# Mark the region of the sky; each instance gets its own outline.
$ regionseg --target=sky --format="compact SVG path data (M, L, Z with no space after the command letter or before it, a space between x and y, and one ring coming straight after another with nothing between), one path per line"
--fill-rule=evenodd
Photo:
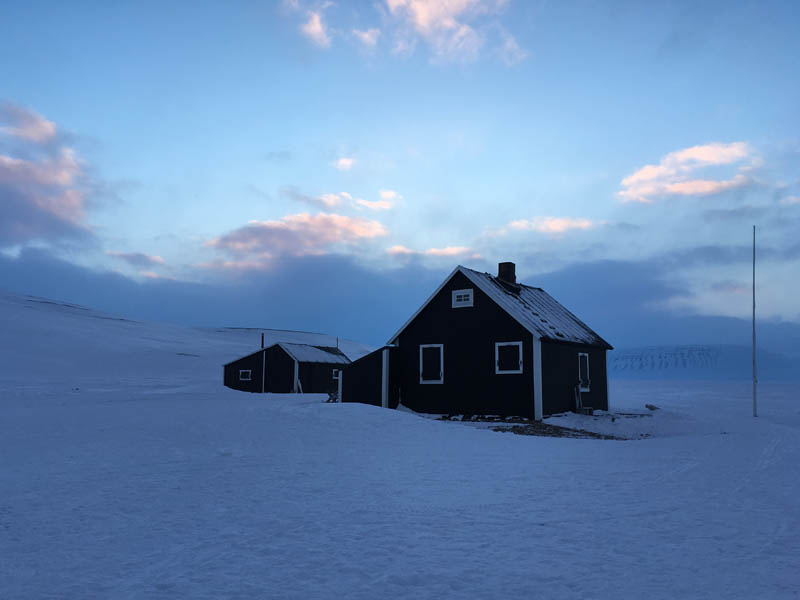
M383 0L367 2L260 1L235 2L8 3L0 9L0 231L0 289L76 302L130 316L202 325L275 327L322 331L379 344L394 332L457 264L495 273L499 261L514 261L520 281L544 287L616 346L663 343L748 343L745 322L751 311L752 226L758 227L758 319L794 336L800 323L800 84L798 73L800 6L794 2L522 2L518 0Z

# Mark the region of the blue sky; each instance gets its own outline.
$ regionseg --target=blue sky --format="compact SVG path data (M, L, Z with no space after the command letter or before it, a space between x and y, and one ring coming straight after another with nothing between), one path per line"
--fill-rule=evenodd
M747 317L749 306L749 247L752 224L759 227L759 312L764 319L800 321L800 169L800 92L796 64L800 10L796 3L529 2L493 0L391 0L376 2L298 2L178 3L11 3L0 11L0 210L0 266L6 289L48 295L157 318L180 318L191 289L220 301L192 318L205 324L313 325L336 333L344 310L367 315L374 326L353 332L380 342L456 263L494 272L498 260L515 260L522 280L568 294L572 309L604 317L621 303L667 316ZM306 306L297 268L316 273L337 290L336 315L319 304ZM273 303L266 318L251 301L253 280L276 283L258 291ZM130 304L131 290L160 299L149 310ZM103 295L75 282L86 277L105 282ZM640 281L640 296L617 284L628 275ZM614 319L606 318L600 333L614 341ZM583 291L568 277L578 269L588 281Z

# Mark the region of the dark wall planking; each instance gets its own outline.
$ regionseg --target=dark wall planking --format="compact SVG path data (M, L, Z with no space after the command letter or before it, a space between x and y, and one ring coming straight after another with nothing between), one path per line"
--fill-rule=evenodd
M294 389L294 360L277 344L266 349L266 374L265 391L275 393L291 393Z
M590 391L581 394L584 407L604 410L608 409L606 370L606 351L600 348L569 343L542 340L542 362L543 414L552 414L575 410L575 390L578 385L579 377L578 355L582 352L589 354Z
M328 393L338 391L338 381L333 378L333 370L341 368L346 365L322 363L299 363L299 377L302 387L303 393Z
M229 388L251 392L261 392L262 381L263 355L263 350L239 359L229 364L224 367L224 385ZM240 381L239 376L239 370L251 370L251 381Z
M382 357L383 349L379 349L360 358L346 367L343 374L342 389L342 402L356 402L381 406L382 380ZM389 373L389 407L394 409L398 407L400 375L397 350L390 348Z
M456 273L399 337L393 363L400 371L401 383L399 391L403 404L416 411L433 413L518 415L534 417L533 348L533 336L460 273ZM444 382L440 384L419 384L419 348L421 344L444 344ZM523 372L519 374L495 374L495 342L523 342ZM452 308L452 290L473 289L473 307Z

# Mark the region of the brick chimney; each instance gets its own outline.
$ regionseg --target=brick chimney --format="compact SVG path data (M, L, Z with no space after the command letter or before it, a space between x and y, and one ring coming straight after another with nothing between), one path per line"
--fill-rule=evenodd
M515 263L511 262L502 262L498 264L498 278L503 281L512 284L516 284Z

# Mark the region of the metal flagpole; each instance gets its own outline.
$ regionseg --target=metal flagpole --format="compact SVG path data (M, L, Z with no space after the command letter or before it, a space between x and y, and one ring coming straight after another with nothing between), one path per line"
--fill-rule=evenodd
M753 229L753 256L752 279L752 317L753 339L753 416L757 418L757 380L756 357L756 335L755 312L755 238L756 228L754 224Z

